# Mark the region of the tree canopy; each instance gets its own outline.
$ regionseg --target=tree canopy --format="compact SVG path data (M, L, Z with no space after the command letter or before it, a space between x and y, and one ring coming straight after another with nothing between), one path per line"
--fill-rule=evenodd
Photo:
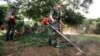
M70 24L72 22L78 24L76 23L81 23L84 17L84 16L79 13L75 13L74 11L79 9L82 8L86 11L93 2L93 0L16 0L15 4L14 2L13 5L13 6L17 7L19 9L18 12L20 14L24 16L29 17L34 19L38 19L42 17L40 16L44 16L49 14L52 7L54 7L57 3L61 3L63 6L62 10L63 12L63 17L67 23L69 21ZM64 16L68 16L66 17L70 19L65 19L67 18ZM71 19L72 19L74 20L70 22Z
M86 19L82 14L78 12L74 12L74 11L70 9L65 11L64 12L64 13L62 17L62 20L66 23L71 25L75 25L82 24L83 21L84 23L84 19Z
M55 6L57 3L62 3L63 5L64 7L65 5L65 9L67 7L68 8L75 9L79 9L80 7L89 8L89 5L91 5L93 1L91 0L15 0L18 2L12 3L11 4L13 4L15 6L19 7L21 12L26 16L33 17L40 17L41 15L45 15L49 13L51 7ZM10 0L7 0L9 3L10 4L10 2L9 2Z

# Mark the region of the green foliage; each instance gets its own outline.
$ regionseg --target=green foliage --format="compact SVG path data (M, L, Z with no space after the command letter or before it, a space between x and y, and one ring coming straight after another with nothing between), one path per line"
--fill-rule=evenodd
M86 25L93 25L93 23L95 28L94 33L96 34L100 34L100 18L95 18L97 19L88 19L88 24Z
M98 22L96 26L95 34L96 32L96 34L100 34L100 22Z
M16 20L16 27L20 28L20 27L24 26L24 21L22 20Z
M19 9L19 13L21 13L25 16L32 17L30 18L36 19L40 19L41 16L44 16L49 14L52 6L53 8L57 3L62 2L60 3L66 2L69 4L64 5L66 9L67 6L67 8L71 6L72 6L72 10L74 7L78 7L74 9L76 9L81 7L88 8L89 6L92 2L92 0L86 0L82 1L82 4L80 0L73 0L75 1L71 0L67 0L69 1L64 0L60 1L61 0L16 0L19 2L17 3L16 4L18 8L19 6L20 11ZM80 7L80 5L81 5L81 6Z
M83 23L84 26L88 26L89 24L89 19L85 19Z
M20 38L16 40L21 43L22 43L24 47L37 46L43 46L48 45L47 40L48 40L48 36L47 33L37 34L33 33L32 35L26 35L28 34L18 37Z
M49 0L31 0L33 1L28 1L27 3L23 5L23 3L21 9L24 8L23 10L25 10L21 12L26 16L34 18L40 18L42 16L47 15L50 11L50 7L53 5L49 2L52 2ZM24 7L24 5L25 5L25 6ZM28 7L28 8L27 9L27 7Z
M100 38L96 37L97 36L87 35L78 35L80 36L76 37L78 42L79 41L89 43L94 43L98 42L99 43L100 42Z
M65 7L61 9L66 9L67 7L67 9L70 8L76 10L76 9L80 9L81 7L86 8L85 10L89 8L89 7L93 2L93 0L82 0L84 1L80 0L61 0L63 1L59 0L17 0L17 2L12 4L13 5L17 8L18 8L17 11L18 9L18 14L31 18L36 19L34 20L41 19L41 16L49 15L51 8L55 6L57 3L61 2L63 5L63 2L67 2L68 3L62 6ZM81 24L82 23L84 19L82 18L84 18L80 13L76 13L72 12L69 10L70 11L69 13L68 10L64 10L64 12L62 13L64 14L63 17L66 24L68 22L70 24L74 24L75 22L75 26L77 24ZM65 12L67 12L71 15L69 15L67 15L67 18L65 17L67 13L64 13ZM11 4L10 2L9 4ZM70 14L74 14L72 15Z
M5 22L5 18L8 8L7 6L2 6L1 4L0 9L0 22L3 23Z
M71 25L75 25L82 24L84 21L85 17L80 13L79 12L77 13L70 9L68 10L66 10L62 13L64 13L62 17L64 22Z
M16 20L16 30L20 32L23 32L24 30L24 21L19 19L20 20Z

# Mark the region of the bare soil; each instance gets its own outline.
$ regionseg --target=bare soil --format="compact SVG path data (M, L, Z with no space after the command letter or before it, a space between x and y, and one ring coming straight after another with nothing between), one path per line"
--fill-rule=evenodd
M20 44L18 42L10 41L9 42L5 42L4 45L4 54L3 52L4 56L100 56L100 50L99 46L100 48L100 43L94 43L87 45L88 44L84 45L81 49L87 54L85 55L84 55L78 52L79 51L74 48L75 47L61 48L55 48L51 46L47 46L35 47L24 47ZM80 45L79 47L81 47Z

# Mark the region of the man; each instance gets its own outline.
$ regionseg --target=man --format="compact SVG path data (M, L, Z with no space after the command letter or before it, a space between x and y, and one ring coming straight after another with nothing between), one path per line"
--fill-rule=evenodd
M6 41L13 40L14 33L15 27L14 29L15 25L15 21L16 17L14 11L13 13L12 11L10 16L8 16L7 21L7 28L6 37Z
M62 5L60 3L54 8L53 8L50 14L50 21L51 19L50 25L52 25L56 30L60 31L60 19L61 13L60 13ZM59 43L57 39L58 39L59 35L57 32L56 33L54 29L51 29L51 31L50 36L51 34L49 41L50 45L52 45L56 47L57 47L57 46Z

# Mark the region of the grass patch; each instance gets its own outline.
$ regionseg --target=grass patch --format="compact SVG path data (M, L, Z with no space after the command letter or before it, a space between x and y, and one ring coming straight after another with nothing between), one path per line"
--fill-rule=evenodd
M83 34L79 35L73 35L69 36L69 40L71 40L74 44L82 46L86 45L84 46L91 44L93 44L100 43L100 38L95 36L81 35ZM69 49L73 47L71 47L65 43L66 44L61 45L61 48L68 48ZM68 37L67 34L66 36Z
M33 33L32 35L26 34L21 36L17 38L16 37L16 41L17 41L23 45L25 47L38 46L47 46L48 44L48 39L49 37L47 33L41 33L37 34ZM92 36L80 35L78 35L78 36L74 38L73 36L73 40L75 40L75 41L89 44L90 43L100 42L100 38Z
M80 35L77 37L78 41L85 42L100 42L100 38L92 36Z
M17 41L23 44L24 47L37 46L43 46L48 45L47 41L48 43L48 35L45 33L41 34L37 34L33 33L34 34L30 35L25 34L27 35L23 35L19 37L18 37Z

